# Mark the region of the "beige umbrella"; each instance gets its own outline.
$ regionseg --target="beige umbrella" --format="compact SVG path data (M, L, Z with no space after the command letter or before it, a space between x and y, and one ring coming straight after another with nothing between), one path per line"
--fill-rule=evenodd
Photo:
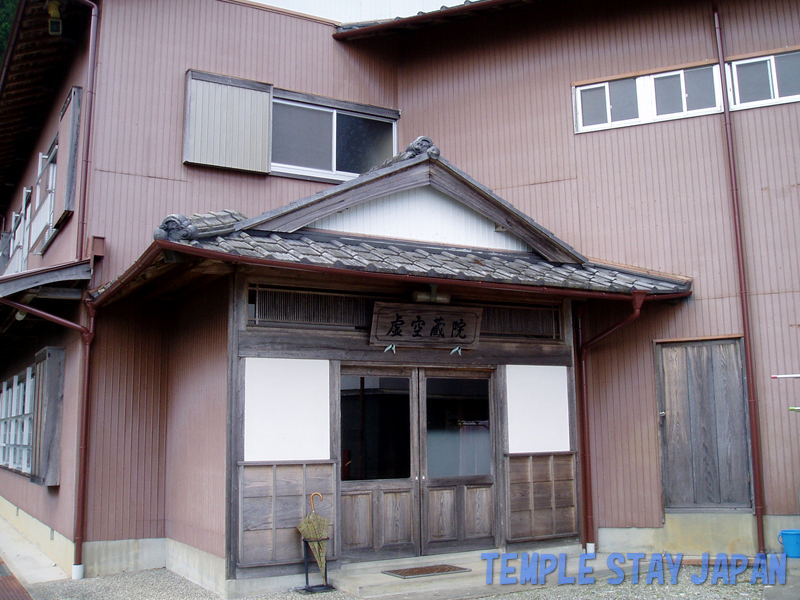
M322 575L324 585L327 586L326 559L326 548L328 537L328 529L329 519L316 513L314 506L314 497L319 496L320 500L323 500L322 493L316 492L311 495L311 513L305 516L298 525L297 528L310 547Z

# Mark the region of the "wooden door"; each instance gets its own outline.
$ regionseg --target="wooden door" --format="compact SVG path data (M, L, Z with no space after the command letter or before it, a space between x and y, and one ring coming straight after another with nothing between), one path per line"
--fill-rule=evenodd
M657 350L663 455L664 504L667 510L696 510L730 508L749 508L751 504L749 444L746 395L740 340L735 339L659 344Z
M420 374L420 439L421 551L426 554L492 547L496 544L495 456L494 445L497 437L493 430L496 421L490 394L489 373L424 370Z
M343 368L340 388L342 556L353 559L375 559L490 547L496 545L495 490L495 419L488 372L350 368Z
M340 380L340 395L342 555L346 558L365 560L420 555L419 521L418 382L416 369L343 368Z

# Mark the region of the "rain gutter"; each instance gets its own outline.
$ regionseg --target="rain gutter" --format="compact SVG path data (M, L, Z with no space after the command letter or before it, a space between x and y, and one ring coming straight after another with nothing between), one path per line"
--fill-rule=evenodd
M728 172L731 186L730 193L733 220L736 258L739 284L739 295L743 332L743 339L745 359L745 373L748 399L749 417L753 470L753 495L757 531L758 553L765 553L764 522L764 483L763 478L759 410L756 391L748 292L748 280L746 268L741 209L729 101L727 93L727 81L720 15L718 6L714 3L713 8L716 40L722 89L723 109L727 147Z
M588 385L586 373L586 362L589 349L608 336L639 318L643 303L647 297L647 292L635 290L632 294L632 302L633 312L624 319L587 341L583 342L583 334L584 314L581 306L577 318L577 332L578 365L580 384L580 392L577 397L578 403L577 412L580 419L579 453L580 459L580 474L582 492L581 509L581 519L583 526L580 531L584 547L590 543L593 547L595 543L595 530L593 506L593 494L591 472L591 460L590 431L588 405Z

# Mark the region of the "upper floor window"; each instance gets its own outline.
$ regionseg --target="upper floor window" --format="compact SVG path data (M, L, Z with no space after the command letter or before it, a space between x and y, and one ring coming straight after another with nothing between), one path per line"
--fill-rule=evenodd
M324 181L342 181L364 173L395 154L398 111L276 89L268 84L199 72L190 70L187 74L186 115L184 137L184 162L262 173L277 173Z
M717 65L710 65L695 68L678 70L584 85L574 88L575 116L575 132L591 131L693 116L722 111L719 72Z
M29 239L31 251L35 250L42 254L54 236L53 220L55 207L58 143L56 139L51 146L47 154L40 154L37 180L34 185L35 199L32 208Z
M800 101L800 51L752 58L732 62L728 67L729 92L733 109L737 109Z

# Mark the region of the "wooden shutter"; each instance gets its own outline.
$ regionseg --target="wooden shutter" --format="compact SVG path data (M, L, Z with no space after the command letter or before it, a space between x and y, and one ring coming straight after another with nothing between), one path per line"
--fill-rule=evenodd
M63 189L63 194L56 194L52 226L56 229L61 228L74 212L76 203L79 158L78 154L80 138L80 127L82 103L82 88L73 86L62 108L59 127L59 165L56 188L59 192Z
M46 347L36 354L35 371L35 390L31 472L31 481L48 486L58 486L60 482L60 450L64 376L65 349L60 347Z
M714 340L681 344L658 344L657 351L663 456L663 475L665 508L734 508L751 506L749 452L749 436L740 340Z
M262 173L268 173L270 169L271 144L270 140L272 91L271 85L230 77L225 77L191 70L187 72L184 138L184 162Z

